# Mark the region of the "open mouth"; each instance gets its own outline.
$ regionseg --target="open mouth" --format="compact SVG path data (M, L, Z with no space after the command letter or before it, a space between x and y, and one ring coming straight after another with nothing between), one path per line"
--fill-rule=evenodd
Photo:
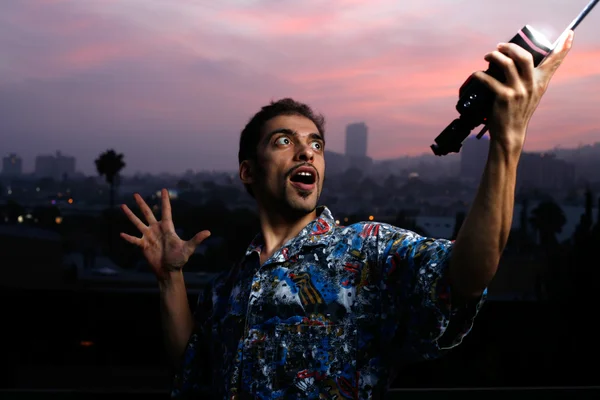
M291 183L296 187L302 190L311 190L314 188L316 180L316 173L313 168L305 167L300 167L295 171L290 178Z

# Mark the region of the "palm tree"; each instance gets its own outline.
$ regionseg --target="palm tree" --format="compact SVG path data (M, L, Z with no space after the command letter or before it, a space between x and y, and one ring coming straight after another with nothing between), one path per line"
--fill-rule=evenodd
M112 211L115 199L115 189L118 182L119 173L126 165L123 160L123 154L117 154L113 149L109 149L98 157L95 161L96 167L99 174L105 176L106 182L109 184L110 190L109 204Z

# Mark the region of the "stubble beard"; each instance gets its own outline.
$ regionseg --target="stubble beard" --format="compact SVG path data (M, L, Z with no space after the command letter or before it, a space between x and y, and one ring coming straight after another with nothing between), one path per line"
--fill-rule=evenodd
M302 191L294 188L288 183L283 187L282 196L283 201L285 204L285 208L289 210L290 214L297 216L303 216L312 212L316 209L320 195L320 190L317 184L314 191ZM314 199L310 199L310 197L314 197ZM296 197L299 196L301 200Z

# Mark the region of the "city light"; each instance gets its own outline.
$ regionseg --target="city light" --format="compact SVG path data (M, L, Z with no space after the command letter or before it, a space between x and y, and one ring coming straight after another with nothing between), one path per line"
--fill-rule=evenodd
M73 199L71 198L69 198L68 201L69 204L73 204Z
M178 191L174 189L169 189L167 190L170 199L177 199L178 197ZM156 191L155 194L157 198L161 198L162 191Z
M40 192L40 188L38 187L36 187L36 192Z
M57 216L55 219L56 224L61 224L63 220L61 216Z
M374 216L372 215L370 215L368 219L371 221L375 220L374 219Z
M23 223L24 219L22 215L21 215L19 216L18 216L17 220L19 223Z

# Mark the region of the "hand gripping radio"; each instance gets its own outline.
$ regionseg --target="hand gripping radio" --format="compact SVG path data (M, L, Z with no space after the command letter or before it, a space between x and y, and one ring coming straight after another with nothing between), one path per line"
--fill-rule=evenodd
M435 144L430 145L435 155L440 156L459 152L463 142L478 125L485 124L477 136L479 140L488 130L487 121L491 113L495 98L495 94L484 84L471 76L463 84L459 90L459 99L456 105L456 109L461 116L453 121L435 138ZM538 66L555 48L560 38L553 45L543 35L527 24L509 42L514 43L525 49L532 54L534 66ZM562 34L575 29L592 9L600 0L592 0ZM504 83L505 77L501 68L493 63L489 63L489 68L484 72Z

